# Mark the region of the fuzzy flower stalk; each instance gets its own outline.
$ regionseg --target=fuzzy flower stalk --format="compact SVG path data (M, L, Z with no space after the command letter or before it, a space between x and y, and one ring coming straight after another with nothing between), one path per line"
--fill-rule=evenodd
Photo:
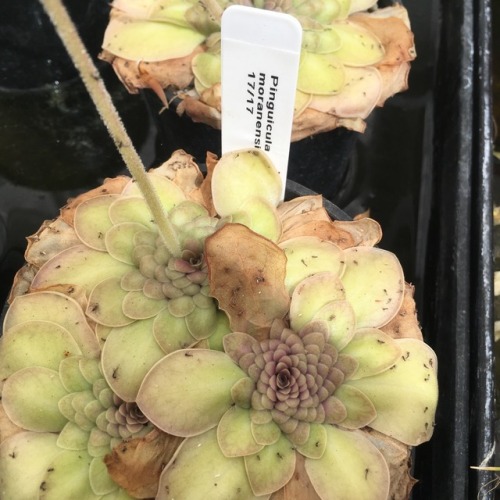
M366 127L365 120L376 106L382 106L389 97L406 89L410 64L416 55L407 11L399 4L379 9L375 0L322 0L314 2L254 0L245 2L218 0L197 2L189 0L143 0L139 2L128 0L114 0L108 26L104 36L100 57L111 64L120 79L132 94L143 88L151 88L168 108L168 101L176 97L180 101L176 109L179 114L187 114L196 122L202 122L220 129L221 106L220 71L220 15L224 9L236 3L258 8L283 12L297 17L303 28L303 41L296 96L292 141L342 126L362 133Z
M115 178L69 202L56 220L47 222L29 240L25 265L16 276L0 343L0 496L6 500L39 498L154 499L230 498L372 499L407 498L414 481L409 474L411 448L431 438L437 399L437 361L432 349L423 342L409 285L396 256L375 246L381 238L380 226L370 218L347 222L332 220L322 205L321 196L308 196L281 202L281 179L265 154L258 150L245 150L208 158L205 178L189 155L181 151L148 175L164 206L182 252L173 256L162 241L146 200L129 177Z

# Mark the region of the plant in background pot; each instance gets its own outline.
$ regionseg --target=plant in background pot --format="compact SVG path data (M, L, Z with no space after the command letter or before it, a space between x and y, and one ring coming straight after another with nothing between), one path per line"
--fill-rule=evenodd
M296 97L289 168L290 178L324 194L329 200L346 201L353 195L348 185L348 160L358 133L365 131L365 120L375 107L383 105L387 98L407 88L407 80L411 62L415 57L415 49L407 11L400 4L378 9L375 1L328 0L319 2L269 1L241 2L246 5L293 14L303 26L303 44ZM151 1L132 2L125 0L115 0L113 6L100 57L110 63L128 90L134 94L145 87L154 90L163 103L146 93L147 100L155 111L164 110L157 118L161 135L161 156L182 147L202 161L207 150L220 154L221 90L220 77L220 17L224 9L236 2Z
M243 2L254 7L289 13L297 17L304 29L302 54L297 89L292 141L342 126L360 132L365 130L365 119L376 106L382 106L387 98L406 88L410 62L416 57L407 11L400 5L378 9L375 1L326 0L317 2L284 1L280 2L261 1ZM194 121L206 123L220 129L220 17L224 8L236 2L205 1L201 2L172 0L131 2L126 0L115 0L103 42L103 50L100 57L112 64L119 77L130 92L135 93L141 88L152 88L164 103L168 107L164 89L170 90L183 101L177 106L177 113L187 113Z

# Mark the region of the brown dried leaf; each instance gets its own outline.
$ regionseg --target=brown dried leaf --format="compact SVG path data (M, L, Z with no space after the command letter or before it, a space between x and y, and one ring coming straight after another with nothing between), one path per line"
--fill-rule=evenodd
M325 208L319 208L306 213L294 215L282 222L282 232L281 241L282 241L299 236L310 236L312 235L322 237L316 233L317 229L312 229L317 225L327 227L331 224L331 220Z
M61 208L60 213L60 218L72 227L73 224L74 214L77 207L83 202L87 200L98 196L110 194L118 194L122 192L124 187L130 180L130 178L126 176L120 176L113 178L106 178L101 186L85 192L72 199L68 200L68 204Z
M391 9L384 9L379 16L373 14L363 13L354 14L350 19L357 24L363 26L379 39L385 47L385 53L383 59L376 65L397 65L414 60L416 56L414 40L414 36L411 30L405 21L406 10L400 5Z
M170 158L157 168L150 170L166 177L178 185L191 200L198 202L203 203L203 198L200 189L203 179L203 175L198 166L193 160L193 156L182 150L178 150L174 152Z
M333 223L339 231L345 232L349 234L353 243L349 246L374 246L382 239L382 230L379 223L373 219L366 217L351 221L333 221Z
M394 318L389 323L382 327L380 329L389 335L394 338L414 338L419 340L423 340L422 334L417 317L416 307L415 302L413 297L414 293L414 286L406 283L402 305Z
M309 479L304 465L305 461L304 457L300 454L296 452L296 465L294 473L289 482L281 489L271 495L271 500L320 500L320 498L314 489Z
M411 465L411 447L391 438L386 435L370 429L365 429L367 438L377 447L384 457L389 468L390 476L390 489L388 497L392 500L407 500L410 496L411 491L417 480L410 475Z
M180 89L188 87L193 79L193 74L191 68L191 62L194 56L204 51L203 46L199 45L193 52L187 56L179 58L156 62L134 61L115 56L108 51L104 50L99 54L99 58L111 64L115 72L130 94L137 94L139 89L150 88L158 94L158 90L166 88L170 86Z
M108 473L115 482L135 498L154 498L157 492L159 478L163 469L184 439L164 433L155 429L142 438L137 438L123 442L114 448L111 453L105 457L104 461L108 469Z
M257 330L267 329L275 319L283 318L288 311L290 299L285 287L286 257L283 251L275 244L240 224L227 224L206 240L205 251L209 270L210 292L219 302L219 307L228 314L233 331L240 331L252 334Z
M187 114L194 122L199 122L204 123L216 129L221 129L221 113L214 107L210 106L196 98L194 98L189 95L184 95L176 110L179 115Z
M25 254L26 261L37 269L41 267L46 262L65 249L81 243L73 228L60 218L50 221L44 221L42 225L35 234L27 238L28 242L27 248Z
M38 269L31 265L26 264L17 272L13 280L13 284L11 288L7 302L10 304L16 296L24 295L24 294L28 293L32 281Z
M323 199L321 195L312 195L308 196L304 196L295 198L292 200L281 203L277 208L278 214L283 224L290 218L294 216L304 214L323 207Z
M207 174L201 186L201 191L204 200L204 204L209 211L210 216L216 216L216 211L214 206L213 201L211 186L213 172L218 161L218 157L213 153L207 152L206 158L206 162Z

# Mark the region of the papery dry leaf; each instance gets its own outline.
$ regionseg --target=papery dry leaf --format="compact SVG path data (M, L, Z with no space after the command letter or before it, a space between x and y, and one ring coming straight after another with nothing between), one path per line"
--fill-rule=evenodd
M309 212L318 209L323 208L323 199L321 195L312 195L308 196L304 196L292 199L292 200L281 203L277 208L279 217L283 225L291 217Z
M126 176L119 176L112 178L106 178L101 186L99 186L91 190L85 192L72 199L68 200L68 202L60 211L60 218L72 227L73 224L74 214L77 207L85 201L101 195L118 194L122 192L125 186L130 180L130 178Z
M203 197L200 188L203 181L203 175L198 166L194 161L193 156L182 150L176 150L168 160L158 167L150 170L166 177L172 181L181 188L192 201L202 203Z
M386 100L391 97L396 93L408 89L408 78L411 66L409 62L408 62L395 66L384 65L378 67L383 83L382 91L376 106L383 106Z
M207 173L203 182L200 189L203 196L204 204L208 211L211 216L216 216L216 211L213 203L212 190L211 185L213 172L218 161L218 157L213 153L207 151L206 158L206 163Z
M409 284L405 284L404 298L401 306L395 317L387 324L380 329L394 338L413 338L423 340L422 334L417 317L416 307L415 302L413 297L414 293L414 286Z
M60 218L50 221L44 221L41 226L35 234L27 238L28 242L27 248L25 252L25 257L26 261L38 269L46 262L66 248L79 244L80 242L72 226L68 224Z
M227 224L205 240L205 255L208 264L210 287L210 294L219 301L219 307L227 313L233 331L252 332L270 327L274 319L283 318L289 309L290 298L285 287L286 259L285 253L275 244L240 224ZM247 301L247 297L255 297L253 301Z
M417 480L410 475L411 465L411 447L404 444L383 434L369 428L365 428L367 438L377 447L384 457L389 468L390 476L390 489L388 498L392 500L407 500L410 496L411 491Z
M142 438L136 438L123 442L114 448L111 453L104 458L109 474L113 480L135 498L154 498L157 492L159 478L163 469L184 439L164 433L155 429Z
M414 36L407 24L400 16L407 13L405 9L400 5L385 12L386 16L377 17L373 14L369 15L365 13L354 14L351 18L353 22L364 27L379 39L385 48L384 58L376 66L389 65L395 65L414 60L416 56L414 40Z
M382 230L380 224L373 219L366 217L352 221L341 221L337 220L332 222L338 230L349 234L353 243L349 246L374 246L379 243L382 237Z
M204 51L203 46L199 46L194 49L192 53L184 57L157 62L134 61L115 56L104 49L99 55L99 59L110 63L121 82L131 94L137 94L139 89L150 88L158 94L158 88L161 90L172 85L178 88L184 88L190 85L193 79L193 74L191 68L191 61L197 54Z
M176 111L179 115L187 114L195 123L199 122L204 123L216 129L221 129L221 116L220 112L204 103L199 100L188 95L185 95L177 106Z
M296 453L296 464L294 474L288 483L281 489L271 495L271 500L320 500L320 498L314 489L305 469L305 459L300 453Z
M309 212L305 212L301 214L293 215L282 222L282 232L281 241L285 241L292 238L300 236L313 236L323 237L319 234L316 233L317 229L313 229L317 226L326 228L330 226L331 220L329 215L325 208L318 208Z
M38 269L32 266L33 265L26 264L18 271L14 277L12 287L11 287L7 301L9 304L13 301L15 297L28 293L31 283Z

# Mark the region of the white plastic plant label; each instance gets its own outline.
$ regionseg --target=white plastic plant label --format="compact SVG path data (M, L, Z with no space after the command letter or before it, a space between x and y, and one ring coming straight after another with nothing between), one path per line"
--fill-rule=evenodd
M249 7L234 5L225 10L222 17L221 31L222 79L222 153L252 147L260 149L266 153L280 173L283 183L283 196L286 183L287 172L297 79L302 39L302 29L300 23L290 15Z

